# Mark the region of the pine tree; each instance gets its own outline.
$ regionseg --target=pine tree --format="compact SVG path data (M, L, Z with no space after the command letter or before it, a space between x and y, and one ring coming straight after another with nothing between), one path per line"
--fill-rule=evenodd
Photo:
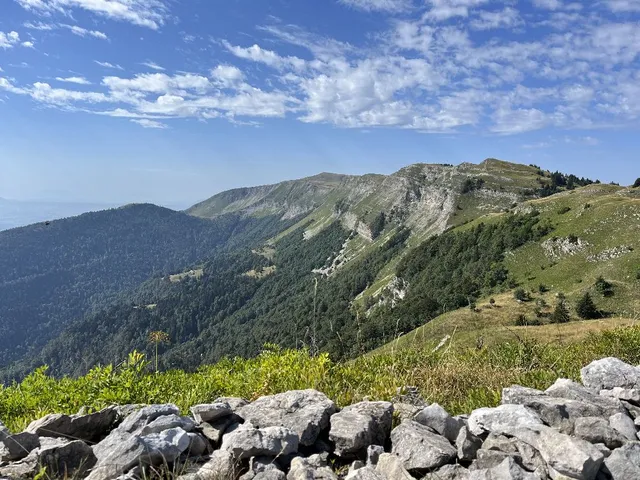
M599 313L598 310L589 293L587 292L579 299L576 305L576 311L579 317L583 319L590 319L597 318Z
M556 305L554 310L551 316L551 321L554 323L565 323L569 322L570 318L570 314L565 302L563 299L560 299Z

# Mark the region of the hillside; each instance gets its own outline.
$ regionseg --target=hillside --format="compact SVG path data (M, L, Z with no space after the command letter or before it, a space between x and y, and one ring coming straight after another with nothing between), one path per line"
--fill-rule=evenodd
M209 257L221 246L234 239L242 242L256 232L250 227L257 224L267 237L272 234L269 225L274 220L267 217L260 220L231 216L212 222L151 205L132 205L121 208L86 214L76 217L0 232L0 367L19 358L32 348L41 345L57 335L67 325L92 309L96 310L109 303L115 294L133 288L151 277L179 272L186 266Z
M351 358L377 347L441 315L524 284L532 275L519 273L518 254L569 230L557 218L577 224L585 219L572 210L560 215L534 206L591 193L592 213L626 215L626 202L635 202L634 191L601 185L575 189L592 181L491 159L477 165L412 165L390 176L368 175L360 177L326 174L270 186L241 189L223 193L190 209L187 215L170 212L182 221L182 240L205 237L209 250L182 250L170 268L166 263L140 271L134 279L123 269L115 287L100 287L101 296L86 296L73 314L49 323L41 317L26 317L34 326L29 345L43 345L24 356L25 349L12 352L17 361L0 370L3 379L20 378L44 363L56 374L83 375L92 365L122 361L131 350L150 351L149 331L166 331L171 342L159 345L161 367L190 369L231 355L255 356L266 343L327 352L334 358ZM612 314L631 306L636 296L621 291L609 309ZM130 266L146 262L146 249L129 252ZM612 195L624 200L601 212L599 200ZM31 263L27 262L14 271L28 273ZM73 248L82 251L81 245L94 240L79 239ZM48 255L59 263L58 245ZM37 297L32 308L44 309ZM157 245L149 246L149 253L159 252ZM67 300L76 298L71 289Z

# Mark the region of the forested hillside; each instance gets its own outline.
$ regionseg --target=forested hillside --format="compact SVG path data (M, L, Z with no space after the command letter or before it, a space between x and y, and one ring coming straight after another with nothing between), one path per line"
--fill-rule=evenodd
M273 224L282 225L278 219L228 216L212 222L151 205L131 205L122 208L87 214L78 217L33 225L0 233L0 367L28 352L30 347L41 345L58 334L68 324L82 316L88 311L100 309L114 300L114 295L132 288L151 277L180 272L185 267L209 257L221 246L267 238L274 233Z
M536 287L537 268L547 278L579 258L618 255L604 262L583 260L582 273L616 279L617 261L635 262L633 231L638 227L638 190L601 185L577 176L542 171L538 167L488 160L479 165L412 165L391 176L352 177L327 174L272 186L241 189L223 193L192 208L187 215L151 206L135 206L17 230L0 239L12 254L0 254L0 266L4 266L0 294L9 301L0 306L0 324L21 348L6 350L0 374L5 379L18 378L46 363L54 374L83 374L94 364L120 363L133 350L153 352L149 332L166 332L168 340L159 343L160 367L191 370L229 355L255 356L267 343L326 352L338 360L358 356L453 310L476 311L475 302L524 287L531 293ZM625 284L616 286L617 302L606 303L608 315L617 315L640 301ZM609 230L608 240L598 233L608 217L629 219ZM553 291L573 298L585 291L552 285ZM530 261L520 252L537 251Z

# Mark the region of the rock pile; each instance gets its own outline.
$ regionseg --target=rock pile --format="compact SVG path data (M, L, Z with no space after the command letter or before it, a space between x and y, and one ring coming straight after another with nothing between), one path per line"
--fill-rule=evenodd
M12 434L0 422L0 479L29 479L46 469L47 478L86 478L90 480L132 480L142 478L177 478L181 480L338 480L409 480L414 479L437 480L627 480L640 479L640 369L612 357L593 362L582 370L582 384L561 378L545 391L515 386L503 390L502 404L495 408L480 408L469 415L453 417L438 405L413 404L383 402L363 402L338 410L330 399L315 390L293 391L258 399L252 403L236 398L220 398L210 404L193 406L190 416L181 416L176 405L125 406L111 407L90 415L49 415L32 423L23 433Z

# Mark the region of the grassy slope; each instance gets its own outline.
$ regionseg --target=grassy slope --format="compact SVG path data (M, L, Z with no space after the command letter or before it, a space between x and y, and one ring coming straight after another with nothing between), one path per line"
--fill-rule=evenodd
M507 268L520 286L531 292L532 301L524 303L515 301L512 291L493 296L497 303L491 307L488 297L478 304L478 311L463 309L445 314L378 350L384 352L422 345L434 347L447 335L452 335L454 345L466 347L474 345L479 341L491 344L510 338L529 337L545 342L559 342L572 341L594 331L632 324L640 320L640 281L637 277L640 267L640 190L604 185L594 185L526 203L541 211L541 216L550 220L556 228L550 236L565 237L572 234L588 242L589 246L582 252L554 260L546 256L540 242L528 245L507 256ZM536 299L543 299L548 306L545 310L549 313L559 291L565 294L570 308L585 291L590 291L599 309L609 312L608 319L574 322L563 325L551 325L515 327L515 320L520 314L535 320ZM592 262L586 258L622 245L632 246L633 251L611 260ZM600 274L614 284L615 296L606 298L597 292L593 285ZM499 221L502 216L491 214L461 226L460 231L482 222L488 223ZM540 284L547 286L549 291L542 294L537 291ZM566 207L572 208L567 213L559 213Z

